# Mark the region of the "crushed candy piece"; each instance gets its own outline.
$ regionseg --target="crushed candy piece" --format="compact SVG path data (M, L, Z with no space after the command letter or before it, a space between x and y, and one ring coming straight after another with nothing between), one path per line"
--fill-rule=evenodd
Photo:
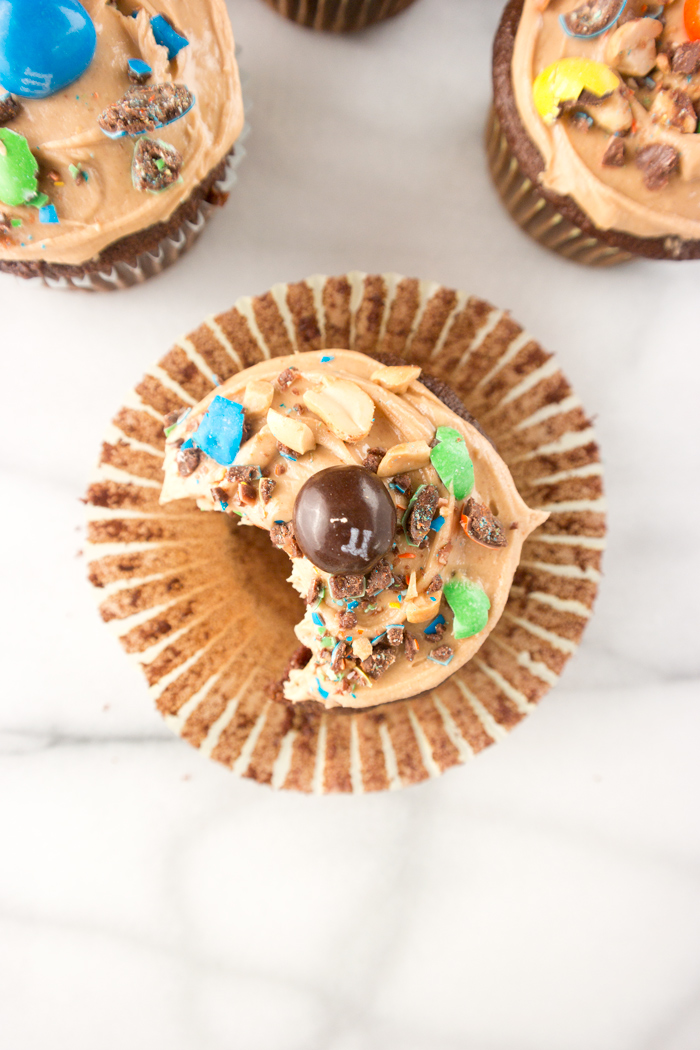
M227 475L228 480L241 482L250 484L261 479L261 470L259 466L251 465L235 465L228 468Z
M433 636L437 634L440 628L445 626L446 622L445 618L442 614L438 614L424 629L423 633L427 636Z
M39 208L38 214L39 222L43 224L58 224L59 220L55 206L50 203Z
M472 461L464 438L456 429L448 427L439 427L436 432L437 443L431 452L430 460L446 488L453 490L456 500L462 500L471 493L474 485L474 470Z
M127 75L131 81L139 85L143 85L149 80L153 73L151 66L141 59L129 59L127 65Z
M388 644L393 648L400 647L404 642L404 626L400 624L395 625L387 625L386 636Z
M264 478L260 480L259 491L263 504L269 503L276 485L276 481L272 479Z
M142 191L161 192L179 180L183 161L182 155L172 146L160 140L142 138L136 143L132 164L132 180L135 188Z
M546 67L536 78L533 87L533 97L536 109L546 124L553 124L560 115L560 103L564 100L577 100L585 89L600 98L616 90L620 84L619 78L610 67L594 60L578 57L566 57L558 60Z
M626 6L628 0L584 0L580 7L560 17L560 23L568 35L588 39L598 36L611 27L619 18Z
M275 522L270 531L270 538L272 543L276 548L283 549L293 558L301 557L302 553L296 541L292 522L282 523ZM323 622L316 612L314 615L314 622L323 624Z
M158 85L129 87L121 99L106 108L97 120L102 131L111 138L119 138L126 135L137 136L159 129L183 117L194 106L195 98L185 85L167 83Z
M88 173L79 165L71 164L69 167L69 172L74 180L78 184L83 183L87 183L89 178Z
M334 599L339 600L364 596L366 583L364 576L353 574L346 574L344 575L332 575L329 579L329 584L331 595Z
M186 448L182 447L177 454L176 459L179 474L183 477L189 477L196 469L201 461L202 453L198 448Z
M439 492L435 485L427 485L419 488L409 505L403 520L405 534L408 542L414 546L418 546L428 535L438 505Z
M461 523L464 533L483 546L491 548L502 548L508 546L507 533L503 526L487 507L470 498L466 503L461 518Z
M352 631L357 625L358 622L356 614L353 612L348 611L341 614L339 618L339 625L342 630L348 630Z
M280 390L285 390L289 388L296 379L298 375L298 370L293 367L289 367L281 372L278 376L276 381Z
M612 167L621 167L625 165L626 153L624 142L622 138L618 136L613 136L610 141L603 155L601 162L603 166Z
M396 654L389 649L380 649L361 662L361 670L371 679L376 680L382 676L396 660Z
M168 59L172 61L183 48L189 45L187 38L178 33L168 21L161 15L155 15L150 22L154 38L157 44L167 48L168 55Z
M366 596L373 597L390 587L393 582L393 575L390 566L383 558L372 570L368 578L367 583Z
M363 467L372 473L376 474L380 463L386 454L386 450L378 447L372 447L367 450L367 454L363 460Z
M407 631L404 632L404 653L406 660L410 663L412 663L419 649L419 644L416 638Z
M312 610L316 610L320 605L323 599L325 592L325 587L321 577L316 577L312 585L306 598L306 603Z
M21 111L21 103L8 92L3 93L0 88L0 125L4 125L15 119Z
M228 466L232 464L240 447L243 430L243 411L240 405L217 394L191 437L193 444L221 465Z
M490 600L481 586L465 577L456 577L446 583L443 589L444 596L454 614L453 633L455 638L460 639L471 637L485 628L488 621L488 616L491 605Z
M667 186L671 175L678 170L680 158L678 151L673 146L662 144L653 144L642 148L636 153L635 161L637 168L641 171L645 185L648 189L654 191L663 189Z
M432 650L428 655L429 659L443 666L448 666L454 657L454 651L449 645L443 645Z
M33 204L38 192L37 176L38 170L38 163L31 151L25 137L7 128L0 127L0 201L12 207Z
M681 75L691 76L700 70L700 41L690 41L679 45L672 53L671 66L672 72Z

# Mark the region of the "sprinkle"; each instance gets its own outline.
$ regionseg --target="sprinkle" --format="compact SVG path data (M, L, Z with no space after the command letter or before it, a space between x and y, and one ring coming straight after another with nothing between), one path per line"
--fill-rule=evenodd
M226 511L227 510L229 505L228 502L224 501L219 501L221 510Z
M331 637L325 637L321 639L321 644L326 648L333 648L335 644Z
M58 224L59 222L58 216L55 207L51 204L40 207L39 212L39 222L46 224Z
M437 601L437 597L432 595L429 596L429 597L431 601L435 602Z
M371 639L371 644L374 645L382 638L386 635L386 631L384 631L375 637Z
M330 362L334 360L334 355L325 355L321 357L321 363L326 363Z
M425 635L435 634L437 630L438 626L445 624L446 620L442 614L438 614L428 625L424 630Z
M325 626L324 621L318 613L313 613L312 618L313 622L318 626Z
M403 553L399 555L398 556L399 559L414 559L416 556L416 554L408 552L407 553Z
M445 523L445 518L442 516L437 516L433 521L431 525L431 531L439 532Z
M318 691L323 699L325 699L329 696L329 692L322 687L319 678L315 679Z
M89 177L87 172L83 171L79 165L71 164L69 167L69 172L74 180L79 183L82 182L87 182ZM62 185L62 183L57 183L57 185Z
M297 458L293 456L286 453L280 453L281 456L288 461L296 463L297 462Z
M21 219L16 218L12 218L14 219L11 219L11 226L17 228L22 226L22 222Z
M213 372L211 377L213 382L215 386L219 386L220 385L220 381L218 376L214 373Z
M357 600L347 601L347 608L348 610L353 611L359 606L360 602Z
M399 609L401 607L399 602L391 602L387 604L389 604L389 608Z
M157 15L150 19L151 26L154 38L157 44L167 48L169 60L173 60L184 47L188 46L189 42L184 36L180 35L162 15Z

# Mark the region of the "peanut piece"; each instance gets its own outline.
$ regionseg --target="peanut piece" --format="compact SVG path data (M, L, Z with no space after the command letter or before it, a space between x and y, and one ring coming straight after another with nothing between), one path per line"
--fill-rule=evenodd
M304 404L326 424L333 434L345 441L356 442L368 436L374 419L374 404L371 398L356 384L348 380L328 380L323 386L307 390L303 396Z
M422 468L428 465L430 461L430 447L425 441L416 441L396 444L385 455L379 465L377 472L378 477L388 477Z
M370 377L370 381L377 383L386 389L397 394L402 394L406 392L410 384L420 376L421 368L414 366L404 365L406 366L382 366L374 371Z
M611 33L605 44L604 61L624 75L645 76L654 68L657 59L656 38L661 35L663 28L660 20L644 17L626 22Z
M410 623L421 623L434 617L439 607L438 601L432 602L430 597L425 595L420 595L413 599L404 601L402 605L402 610Z
M372 655L373 649L371 642L368 638L361 637L354 640L352 644L352 651L355 656L362 661Z
M303 454L316 448L316 442L313 432L305 423L270 408L267 414L267 425L276 439L299 454Z
M259 432L242 445L234 461L234 465L255 465L261 467L267 466L277 454L277 440L266 425Z
M268 381L252 381L247 384L244 392L243 401L243 406L246 413L255 416L260 416L265 414L272 405L274 394L274 388Z

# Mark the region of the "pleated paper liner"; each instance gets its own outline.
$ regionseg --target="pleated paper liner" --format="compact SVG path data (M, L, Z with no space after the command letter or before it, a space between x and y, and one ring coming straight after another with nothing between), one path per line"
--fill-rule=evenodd
M416 0L266 0L266 3L281 15L308 28L339 32L356 31L395 15L409 7Z
M508 143L495 110L491 108L486 133L486 145L489 168L495 186L503 203L513 219L526 233L541 245L575 262L596 267L606 267L629 261L633 256L629 253L596 238L573 223L558 211L540 192L538 188L522 169Z
M175 345L145 376L113 419L88 496L89 577L99 592L100 612L145 674L154 702L174 732L236 773L276 787L318 793L386 790L417 783L463 762L499 739L531 712L555 683L578 644L596 599L605 534L605 509L599 449L588 417L555 360L506 313L477 298L431 283L397 276L352 274L276 286L264 295L240 300L233 309L210 319ZM159 506L165 414L195 404L219 382L262 359L304 351L345 347L369 354L396 354L448 382L496 443L527 503L551 512L548 521L527 540L504 615L475 657L433 692L367 710L323 710L318 704L292 705L273 699L272 684L282 676L296 642L293 629L304 608L286 579L290 562L259 529L236 527L225 514L199 512L192 500Z

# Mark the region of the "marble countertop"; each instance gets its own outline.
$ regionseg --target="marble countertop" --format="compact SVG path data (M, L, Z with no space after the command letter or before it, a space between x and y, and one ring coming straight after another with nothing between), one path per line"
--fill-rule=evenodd
M696 1050L700 1043L699 631L697 593L700 563L698 264L637 263L613 272L583 270L537 248L512 225L489 185L481 141L489 97L489 51L501 4L494 0L420 0L404 16L355 38L335 39L296 28L255 0L228 0L250 84L252 134L230 203L184 260L160 278L128 293L90 297L53 292L5 276L0 280L4 434L2 445L2 654L5 682L0 703L0 1043L9 1050L538 1050ZM513 312L559 359L597 425L607 476L611 536L598 606L582 645L560 684L510 737L466 766L410 790L374 796L320 798L274 793L204 760L167 730L150 703L145 684L98 619L81 557L83 493L108 419L143 368L205 316L277 282L356 268L425 277L476 293Z

